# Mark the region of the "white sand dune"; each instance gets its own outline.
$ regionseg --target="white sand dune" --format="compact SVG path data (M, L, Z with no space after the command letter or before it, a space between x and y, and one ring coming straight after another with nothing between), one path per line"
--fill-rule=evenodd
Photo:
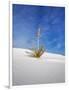
M12 63L13 67L12 73L13 71L12 75L13 73L12 77L13 75L13 85L22 85L35 84L50 83L60 83L65 81L65 56L56 54L48 53L45 52L42 56L43 57L37 58L36 58L29 56L29 52L33 52L31 51L26 49L14 48L13 49L13 59Z

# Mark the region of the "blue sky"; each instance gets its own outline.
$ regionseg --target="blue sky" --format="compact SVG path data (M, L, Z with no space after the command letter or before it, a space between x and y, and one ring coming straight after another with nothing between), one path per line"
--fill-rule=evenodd
M65 8L63 7L59 7L43 6L27 5L25 5L13 4L13 15L12 13L13 19L13 47L18 48L30 48L37 47L37 39L36 34L39 27L41 30L40 41L40 45L43 45L46 51L49 52L61 54L65 55Z

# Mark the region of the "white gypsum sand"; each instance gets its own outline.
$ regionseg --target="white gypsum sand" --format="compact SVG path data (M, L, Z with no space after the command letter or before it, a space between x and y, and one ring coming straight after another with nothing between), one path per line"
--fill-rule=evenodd
M14 48L13 49L13 55L12 59L13 58L12 62L12 66L13 70L12 69L12 74L13 78L12 76L13 85L21 85L36 84L51 83L60 83L65 81L65 56L57 54L48 53L46 52L39 58L32 57L28 55L29 52L33 52L31 51L26 49Z

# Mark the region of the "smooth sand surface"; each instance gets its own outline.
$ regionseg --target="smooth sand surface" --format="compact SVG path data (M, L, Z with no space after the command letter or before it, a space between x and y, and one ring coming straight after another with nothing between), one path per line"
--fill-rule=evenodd
M12 76L13 85L25 85L34 84L38 84L53 83L61 83L65 81L65 56L56 54L48 53L45 52L40 58L36 58L29 56L29 52L31 52L30 50L17 48L13 48L13 55L12 59L13 57L12 63L13 71L12 69L12 74L13 78Z

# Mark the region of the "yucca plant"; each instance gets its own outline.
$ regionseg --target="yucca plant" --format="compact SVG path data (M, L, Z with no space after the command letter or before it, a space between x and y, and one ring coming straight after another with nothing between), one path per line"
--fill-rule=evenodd
M33 49L33 51L32 56L38 58L41 56L42 56L42 55L44 52L44 47L42 46L40 46L40 30L41 32L40 27L37 32L37 49Z

